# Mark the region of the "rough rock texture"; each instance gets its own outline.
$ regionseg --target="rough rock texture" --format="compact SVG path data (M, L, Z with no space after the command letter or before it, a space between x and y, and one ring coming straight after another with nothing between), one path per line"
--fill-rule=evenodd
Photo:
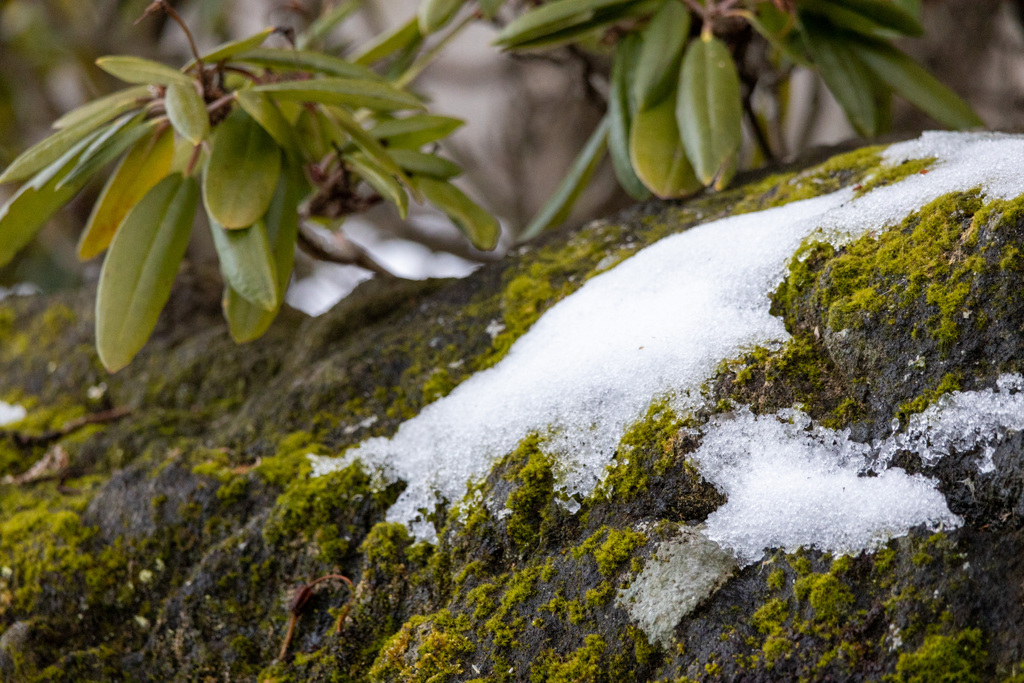
M182 278L153 340L130 368L108 377L92 352L92 291L0 301L0 399L29 408L27 419L7 427L0 442L0 476L20 474L58 445L69 454L69 466L46 480L0 486L0 678L12 681L426 681L867 680L922 681L1024 680L1024 443L1017 432L998 445L995 472L981 476L971 466L978 453L957 453L933 466L897 453L899 465L934 476L964 525L951 533L915 530L873 554L834 558L815 550L781 553L739 570L692 538L692 533L725 499L687 459L701 444L691 425L743 403L762 414L799 404L816 420L865 440L886 435L948 390L991 387L1000 373L1022 371L1024 262L1016 250L1024 235L1024 213L1013 202L989 207L972 194L945 197L878 238L865 238L842 249L807 242L772 300L795 339L778 349L757 349L721 365L702 414L679 416L659 403L626 434L605 482L574 516L554 501L554 462L530 436L460 500L433 511L439 543L415 542L403 526L382 522L403 484L385 485L360 465L312 479L306 453L335 454L371 435L384 435L477 370L493 365L542 313L593 275L659 238L711 219L870 181L878 151L866 149L798 174L774 176L736 190L675 205L649 204L579 230L557 234L459 282L370 282L320 319L285 314L263 341L236 348L218 316L219 282L207 273L191 271ZM25 441L85 414L128 407L129 416L55 438ZM648 584L688 594L646 614L631 605L646 566ZM689 565L702 557L716 563L699 581L683 586L659 568ZM658 620L657 639L644 634L644 620Z

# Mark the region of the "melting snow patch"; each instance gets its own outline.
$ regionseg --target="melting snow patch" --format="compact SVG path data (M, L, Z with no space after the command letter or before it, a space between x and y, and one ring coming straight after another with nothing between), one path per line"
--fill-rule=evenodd
M421 516L439 501L461 499L468 480L482 476L532 430L549 434L549 447L560 456L560 492L567 497L585 495L593 489L626 427L640 418L654 397L668 393L694 395L722 358L736 357L745 346L783 341L789 338L780 321L770 315L768 294L784 276L786 263L802 240L821 229L824 236L841 241L893 224L942 194L980 187L991 198L1011 198L1024 193L1024 175L1018 171L1024 154L1024 138L997 135L933 133L889 148L884 155L893 164L908 158L938 157L928 175L915 175L854 200L851 189L770 210L724 219L666 238L585 284L580 290L550 309L495 367L476 375L402 425L393 438L371 438L339 460L316 460L313 471L323 474L357 458L410 484L387 514L389 521L407 522L418 537L431 539L435 531ZM763 475L773 464L784 468L774 480L795 495L801 513L780 521L768 544L820 543L820 534L835 534L831 546L849 549L918 522L951 520L939 509L940 497L926 480L892 471L872 480L857 476L857 467L835 453L836 446L798 436L778 453L761 452L747 462L720 454L712 461L728 486L755 485L754 471ZM760 552L764 538L746 538L731 524L749 508L731 502L715 526L721 539L749 555ZM736 417L734 440L748 433L792 437L780 423ZM770 505L765 493L750 489L748 505ZM867 522L873 514L881 526Z
M10 424L23 420L27 415L27 411L23 406L17 405L13 405L0 401L0 426L4 426Z
M762 558L765 548L781 548L791 552L805 545L836 553L852 553L873 547L920 524L958 526L961 520L951 513L933 481L920 475L909 475L900 468L886 469L876 477L861 476L872 462L870 447L850 441L847 434L818 427L807 429L809 419L797 420L795 425L784 419L792 415L755 417L746 406L732 415L714 417L709 423L701 446L693 457L702 475L727 495L728 500L707 519L707 536L748 564Z

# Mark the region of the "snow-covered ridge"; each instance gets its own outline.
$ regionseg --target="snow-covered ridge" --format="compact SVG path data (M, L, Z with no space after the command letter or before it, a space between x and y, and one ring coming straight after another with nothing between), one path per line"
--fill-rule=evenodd
M782 280L787 262L802 240L816 232L839 242L898 222L928 202L949 192L980 187L988 197L1009 199L1024 194L1024 176L1019 170L1024 153L1024 138L1003 135L930 133L915 141L892 146L884 154L891 164L914 158L938 158L928 175L915 175L855 200L850 190L706 224L662 240L588 283L548 311L497 366L474 376L400 427L394 438L371 438L339 459L314 458L314 472L320 475L358 458L410 483L388 514L388 520L408 523L419 538L433 538L433 527L420 519L419 509L432 509L438 499L461 499L468 479L483 477L494 463L533 430L551 435L547 447L560 456L560 489L565 496L585 496L594 488L627 426L640 418L655 396L694 396L721 359L735 357L746 347L788 340L781 321L770 315L768 293ZM841 450L861 447L792 434L779 420L739 416L729 426L720 419L708 425L698 460L709 479L729 491L730 502L709 519L708 534L748 562L764 547L809 544L845 552L868 546L882 535L903 533L910 525L957 522L930 481L893 468L868 481ZM808 525L789 531L742 537L744 495L756 501L761 469L785 462L790 480L773 491L775 505L800 515L819 516L817 505L834 500L826 493L847 486L849 496L834 524ZM737 451L727 458L711 446L725 443ZM743 440L757 439L757 450Z

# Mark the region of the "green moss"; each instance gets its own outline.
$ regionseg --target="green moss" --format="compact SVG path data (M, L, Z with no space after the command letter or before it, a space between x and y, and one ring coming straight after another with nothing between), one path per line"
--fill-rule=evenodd
M854 596L848 587L833 573L821 574L812 573L797 580L794 585L794 592L799 600L807 601L813 611L815 621L834 628L839 626L841 621L850 615L854 601Z
M549 650L542 654L530 671L530 683L598 683L609 679L605 658L606 642L598 634L587 635L582 646L566 658L560 657Z
M855 187L855 198L860 197L879 187L894 184L912 175L924 173L935 163L936 158L931 157L920 159L906 160L899 164L890 166L882 166L870 174L865 181Z
M925 410L942 396L961 389L962 373L958 371L954 371L943 376L937 385L931 389L926 390L910 401L902 403L897 410L896 416L902 426L908 424L910 416Z
M399 523L380 522L372 527L360 546L359 551L366 559L366 571L371 577L380 576L395 576L401 574L406 560L406 551L412 543L412 538L404 525Z
M571 553L574 558L579 559L589 554L593 556L599 571L606 576L612 575L624 561L630 558L634 550L646 544L648 540L644 534L627 529L613 529L603 526L576 548L572 549Z
M760 632L765 635L780 634L785 623L789 617L789 608L787 602L777 598L773 598L760 607L751 617L750 623Z
M769 575L766 581L768 587L773 590L781 590L785 584L785 580L786 576L784 571L781 569L774 569Z
M966 629L952 636L932 635L926 637L921 647L912 653L901 653L897 663L895 676L890 676L885 679L894 683L970 683L983 680L984 664L987 656L983 648L983 637L980 629Z
M465 672L464 660L475 651L476 647L466 635L470 630L469 620L464 615L454 616L446 609L427 617L413 617L384 644L368 673L369 681L401 681L405 683L445 683ZM407 655L412 646L416 648L414 658Z
M551 600L539 607L539 610L546 611L557 617L568 621L572 624L577 625L581 624L586 618L586 610L583 604L578 600L572 600L566 599L560 589Z
M630 426L622 436L613 461L607 468L606 477L595 492L594 497L602 496L621 501L629 500L646 491L650 477L663 475L674 461L673 442L684 424L670 407L668 397L654 400L643 418Z
M602 581L596 588L587 590L585 596L586 603L589 607L596 608L607 604L614 593L614 588L610 581Z
M525 626L526 620L520 613L522 605L536 594L536 583L543 568L539 564L516 571L508 581L506 589L493 615L485 624L486 631L491 634L494 644L498 647L515 647L517 643L516 639Z
M535 548L540 540L554 492L554 478L551 458L540 449L540 437L534 434L524 439L509 459L513 469L505 477L519 485L507 496L506 507L511 511L506 526L508 536L514 547L523 554Z

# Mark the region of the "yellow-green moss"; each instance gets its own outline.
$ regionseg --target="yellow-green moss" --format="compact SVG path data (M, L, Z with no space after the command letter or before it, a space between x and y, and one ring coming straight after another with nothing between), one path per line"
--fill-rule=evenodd
M542 654L530 671L530 683L597 683L608 680L607 665L605 661L606 642L598 634L591 634L585 637L583 646L566 658L560 657L549 650Z
M923 392L910 401L902 403L897 410L896 416L902 425L906 425L911 415L922 412L944 395L960 389L963 376L960 371L954 371L943 376L935 387Z
M838 627L841 621L848 617L851 612L854 601L854 596L848 587L833 573L822 574L812 573L797 580L794 585L794 593L799 600L808 602L813 612L813 620L832 627Z
M432 615L413 617L395 634L386 641L368 673L369 681L401 681L405 683L444 683L463 673L465 669L464 660L475 651L476 647L466 635L470 630L469 619L463 615L454 616L447 610L442 610ZM412 645L416 645L416 657L408 657L407 653Z
M507 496L506 507L512 512L507 519L506 531L516 550L524 553L533 549L540 540L554 490L554 478L551 458L541 450L541 440L535 433L523 440L508 460L512 469L505 478L519 485Z
M392 576L399 575L403 569L406 558L406 551L412 543L412 538L404 525L399 523L379 522L371 528L360 546L359 551L366 559L365 571L371 576Z
M571 554L575 559L580 559L587 555L592 555L601 574L608 576L612 575L622 563L629 559L634 551L647 543L648 539L644 534L628 529L612 529L603 525L579 546L571 550Z
M611 498L622 501L632 499L646 490L651 477L663 475L674 461L673 442L684 423L670 407L668 398L659 398L652 402L643 418L631 425L622 436L613 461L606 469L606 476L593 496Z
M773 590L780 590L785 584L785 572L781 569L774 569L769 575L766 581L766 585Z
M936 161L936 157L906 160L896 165L883 165L873 172L861 183L855 187L854 197L860 197L879 187L894 184L912 175L926 172Z
M525 626L526 620L520 613L520 606L536 594L536 583L542 571L542 566L534 565L515 572L507 582L507 586L493 615L485 624L485 628L492 638L496 647L515 647L517 643L516 639Z
M895 675L885 678L892 683L972 683L983 680L984 665L987 655L983 648L983 637L980 629L966 629L952 636L938 635L928 635L919 649L911 653L901 653L897 662Z

